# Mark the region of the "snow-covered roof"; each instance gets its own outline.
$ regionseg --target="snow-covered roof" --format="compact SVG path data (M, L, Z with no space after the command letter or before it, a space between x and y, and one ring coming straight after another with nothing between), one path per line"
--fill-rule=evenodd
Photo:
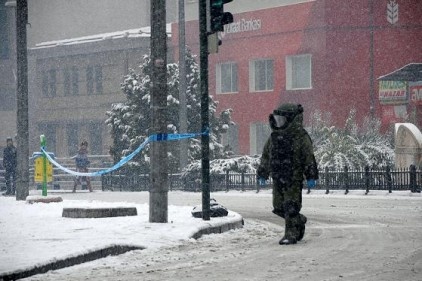
M388 74L379 77L378 80L391 81L422 81L422 63L411 63L406 65L401 68L394 71Z
M43 42L38 44L32 49L50 48L60 46L82 44L89 43L107 40L111 40L127 38L133 38L150 37L151 33L151 27L151 26L121 31L110 32L74 38L59 40ZM169 37L171 36L171 24L166 24L166 31Z

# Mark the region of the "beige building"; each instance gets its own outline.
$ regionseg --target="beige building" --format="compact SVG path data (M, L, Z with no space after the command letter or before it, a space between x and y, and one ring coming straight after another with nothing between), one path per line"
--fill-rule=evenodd
M89 143L90 153L97 155L108 154L111 141L110 133L105 123L107 111L111 109L112 103L124 101L125 97L120 88L122 82L129 69L137 69L143 55L149 52L150 36L149 27L64 40L42 43L30 49L29 54L31 68L35 74L31 81L31 98L30 102L33 109L31 116L30 149L36 150L38 146L38 136L43 133L47 138L47 150L55 152L58 157L71 156L75 154L82 139L86 139Z
M2 157L3 149L6 145L6 137L16 137L16 55L16 40L14 36L15 24L13 20L15 16L14 8L6 5L7 0L0 0L0 79L0 158Z
M29 119L30 154L39 150L39 136L41 132L47 134L48 150L55 151L58 156L72 155L80 139L84 138L91 141L90 149L92 154L108 154L108 132L104 124L105 112L110 109L111 103L124 100L119 87L123 77L129 67L136 67L137 58L149 51L149 33L139 33L142 27L150 25L150 0L71 0L30 0L28 4L28 18L29 24L27 29L28 53ZM16 128L16 4L15 0L0 0L0 158L8 136L16 137ZM167 22L175 21L177 1L167 1Z

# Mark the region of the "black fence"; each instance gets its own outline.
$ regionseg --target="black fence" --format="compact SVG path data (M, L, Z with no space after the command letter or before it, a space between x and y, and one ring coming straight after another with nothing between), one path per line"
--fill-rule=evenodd
M368 167L358 170L349 170L347 166L341 171L330 171L328 168L320 172L319 179L315 188L318 190L325 190L327 194L331 190L345 190L345 195L351 190L366 190L366 194L371 190L385 190L391 192L394 190L409 190L413 192L421 192L422 180L422 170L413 165L406 169L392 169L389 167L382 169L371 169ZM259 189L271 188L271 180L264 185L258 185L255 174L226 172L225 174L210 174L210 192L217 191L242 190L255 190L259 193ZM118 171L119 172L103 175L102 178L102 190L129 191L148 191L150 188L150 179L148 174L137 175L133 174L128 175ZM168 177L169 190L201 191L201 176L183 177L179 174L173 174ZM312 191L308 188L308 193ZM305 182L303 187L306 188Z

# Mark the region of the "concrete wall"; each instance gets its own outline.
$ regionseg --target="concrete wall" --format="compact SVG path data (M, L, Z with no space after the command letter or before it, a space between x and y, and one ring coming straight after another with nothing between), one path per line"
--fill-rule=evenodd
M422 164L422 134L420 130L413 124L409 123L397 123L395 126L395 163L397 168L409 168L410 165L421 166Z

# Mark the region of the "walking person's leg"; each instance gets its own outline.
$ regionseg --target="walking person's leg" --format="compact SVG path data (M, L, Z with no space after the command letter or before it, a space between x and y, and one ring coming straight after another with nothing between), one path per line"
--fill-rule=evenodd
M11 172L11 190L13 195L15 194L16 190L16 172L17 171L13 170Z
M10 195L12 190L11 189L11 179L10 181L11 175L10 170L6 169L5 172L5 177L6 187L6 191L5 195Z
M89 192L90 192L94 191L92 189L90 177L86 177L86 181Z
M76 188L79 183L80 185L80 176L76 176L74 179L74 186L72 192L74 193L76 192Z

